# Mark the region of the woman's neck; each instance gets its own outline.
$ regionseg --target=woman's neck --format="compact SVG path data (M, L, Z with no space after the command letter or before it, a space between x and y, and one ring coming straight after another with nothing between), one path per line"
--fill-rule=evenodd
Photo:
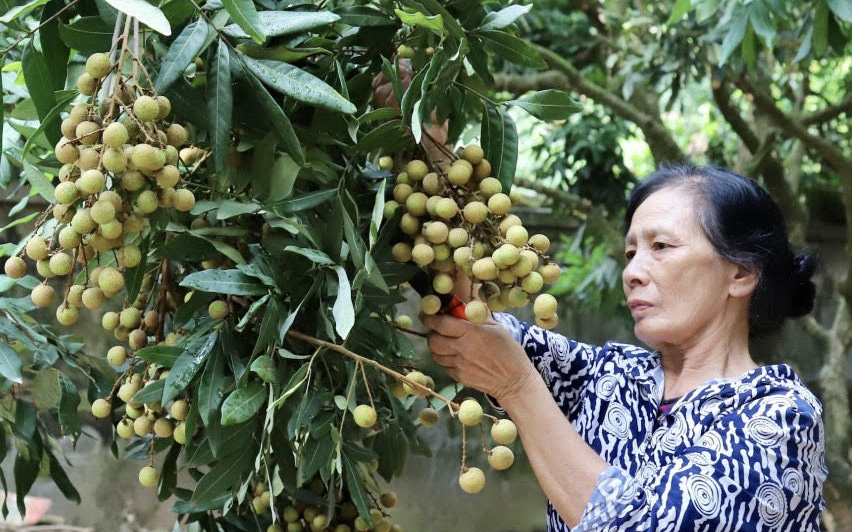
M663 346L661 350L665 389L663 398L679 397L693 390L709 380L720 378L735 378L758 366L751 357L748 346L748 331L746 326L733 331L724 327L716 331L711 331L679 346Z

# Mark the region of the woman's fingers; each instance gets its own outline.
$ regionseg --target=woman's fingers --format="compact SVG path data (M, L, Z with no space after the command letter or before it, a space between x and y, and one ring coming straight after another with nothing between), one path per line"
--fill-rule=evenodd
M423 325L442 336L453 338L459 338L467 332L470 323L465 320L446 315L431 315L421 314L420 318Z

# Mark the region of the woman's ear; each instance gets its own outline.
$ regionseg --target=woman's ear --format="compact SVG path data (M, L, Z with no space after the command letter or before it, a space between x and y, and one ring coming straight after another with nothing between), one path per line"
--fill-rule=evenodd
M755 290L760 278L760 273L757 269L737 264L732 264L732 270L729 288L729 295L733 297L749 297Z

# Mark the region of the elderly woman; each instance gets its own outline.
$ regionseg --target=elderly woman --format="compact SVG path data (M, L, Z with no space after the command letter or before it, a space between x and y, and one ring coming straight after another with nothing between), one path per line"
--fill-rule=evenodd
M421 316L431 330L428 343L434 357L456 380L493 396L517 425L526 454L548 499L548 531L600 531L818 531L826 475L821 405L788 364L758 366L749 349L749 336L778 328L786 318L808 314L814 304L813 258L791 252L781 210L756 182L717 168L684 166L659 170L635 188L627 206L623 287L637 338L651 349L615 342L594 346L576 342L503 314L494 314L494 320L480 326L448 316Z

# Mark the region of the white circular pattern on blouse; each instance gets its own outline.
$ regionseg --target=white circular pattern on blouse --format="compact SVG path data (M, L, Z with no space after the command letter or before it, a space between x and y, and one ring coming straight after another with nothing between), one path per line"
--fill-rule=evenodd
M640 480L644 481L648 481L656 477L659 470L658 466L653 462L646 462L639 471L638 476Z
M787 468L782 475L782 485L791 492L798 494L802 493L804 486L804 482L803 475L797 470Z
M696 474L687 478L685 482L685 490L692 505L704 516L713 517L719 514L721 507L721 488L715 479L709 476L701 474Z
M703 435L699 441L699 445L718 452L724 448L724 442L722 438L718 433L714 432L708 432Z
M781 488L774 484L770 483L763 483L756 491L755 496L758 501L758 511L760 518L767 527L773 527L782 522L787 512L787 501Z
M766 405L769 410L773 408L783 412L795 408L795 401L787 396L775 395L777 396L771 396L761 400L761 403Z
M618 381L617 377L612 374L608 374L601 377L596 384L595 391L597 395L600 399L605 401L611 399L615 391Z
M552 352L555 359L560 365L564 365L568 362L570 347L567 339L560 335L550 335L551 340L550 351Z
M639 487L637 482L630 481L630 482L623 483L623 490L618 499L621 502L629 502L635 498L639 491Z
M752 438L758 443L764 446L771 447L779 445L784 440L784 431L776 422L769 418L761 416L756 416L747 421L744 428L745 433Z
M616 403L609 403L602 425L603 429L620 439L626 439L629 435L629 425L630 415L628 410L623 405Z
M679 445L683 442L686 431L686 424L682 416L675 414L673 425L664 433L660 443L661 448L668 452L674 452L678 445Z
M720 398L716 397L712 397L702 402L699 408L699 412L702 416L711 415L717 415L720 407L719 405L724 401Z

